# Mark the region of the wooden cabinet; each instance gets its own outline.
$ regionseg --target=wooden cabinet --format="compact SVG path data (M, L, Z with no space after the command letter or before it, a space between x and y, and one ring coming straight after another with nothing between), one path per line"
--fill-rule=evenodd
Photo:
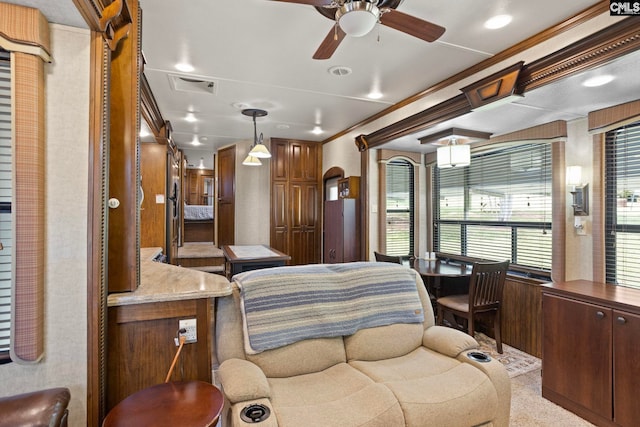
M163 382L177 350L173 338L177 336L179 320L195 318L197 322L197 342L184 345L177 365L170 380L196 380L211 382L211 333L209 328L211 320L211 301L207 297L202 299L159 302L108 307L108 369L106 405L108 411L126 397L140 390Z
M319 224L321 187L320 178L321 157L322 149L321 145L316 142L271 138L271 157L271 227L270 246L286 254L291 256L291 264L295 265L319 262L320 254L320 228Z
M356 176L350 176L338 180L338 194L340 198L351 198L358 199L360 190L360 177Z
M359 211L358 200L354 199L338 199L340 200L325 201L324 214L324 239L323 262L330 263L350 262L359 260L360 251L359 244Z
M640 420L640 407L635 402L635 394L640 388L640 358L638 354L640 338L640 291L623 287L585 281L574 281L550 285L543 289L543 316L542 393L544 397L576 413L594 424L608 426L633 426Z

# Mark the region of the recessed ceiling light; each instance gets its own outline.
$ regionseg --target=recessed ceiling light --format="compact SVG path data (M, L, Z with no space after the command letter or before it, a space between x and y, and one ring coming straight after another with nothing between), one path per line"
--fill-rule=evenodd
M323 133L324 132L320 126L315 126L311 132L312 133L316 135L319 135Z
M505 15L497 15L487 20L484 24L485 28L490 29L497 29L502 28L508 25L512 20L512 16L504 14Z
M145 128L141 128L139 134L140 137L142 138L146 137L150 135L150 132Z
M614 76L610 75L599 75L601 76L596 76L588 79L583 82L583 86L588 87L596 87L604 85L610 83L614 78Z
M175 66L176 69L182 72L190 72L194 71L194 67L190 64L186 63L179 63L175 64Z
M185 121L190 122L196 122L197 120L194 114L192 113L187 113L187 115L185 117Z
M277 124L276 127L278 129L285 130L283 129L288 129L291 127L287 124Z
M199 140L197 135L194 135L194 137L190 145L197 146L201 145L201 142Z
M348 75L352 73L352 69L349 68L345 66L335 66L328 69L328 72L333 75L336 76L340 77Z
M379 91L374 91L376 90L372 91L366 96L370 99L379 99L383 97L383 94Z

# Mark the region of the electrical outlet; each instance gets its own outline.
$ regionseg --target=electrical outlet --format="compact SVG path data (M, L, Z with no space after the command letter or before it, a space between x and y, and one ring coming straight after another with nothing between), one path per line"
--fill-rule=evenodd
M179 334L184 335L186 339L184 343L193 343L197 342L197 326L196 319L195 318L191 319L187 319L179 320L179 329L185 329L187 332Z

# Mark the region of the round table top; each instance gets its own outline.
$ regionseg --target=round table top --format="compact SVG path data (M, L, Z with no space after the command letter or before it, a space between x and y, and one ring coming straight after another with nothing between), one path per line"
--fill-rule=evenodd
M455 263L450 263L440 259L432 260L421 258L416 258L413 263L413 267L421 276L448 277L462 277L471 275L472 269L470 265Z
M115 406L108 414L103 423L103 427L142 426L166 427L179 425L190 426L211 426L216 424L223 407L223 396L219 389L213 385L202 381L184 381L163 383L141 390L129 396Z

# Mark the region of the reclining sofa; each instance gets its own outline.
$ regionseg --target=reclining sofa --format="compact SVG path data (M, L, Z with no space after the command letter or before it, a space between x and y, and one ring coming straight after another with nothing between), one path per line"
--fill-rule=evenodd
M509 426L510 382L505 367L475 350L479 346L473 338L457 330L434 325L433 309L421 278L412 269L396 264L373 262L358 262L341 264L280 267L245 272L233 276L233 294L217 300L216 323L216 353L220 364L216 375L224 395L223 426L335 427L450 426Z

